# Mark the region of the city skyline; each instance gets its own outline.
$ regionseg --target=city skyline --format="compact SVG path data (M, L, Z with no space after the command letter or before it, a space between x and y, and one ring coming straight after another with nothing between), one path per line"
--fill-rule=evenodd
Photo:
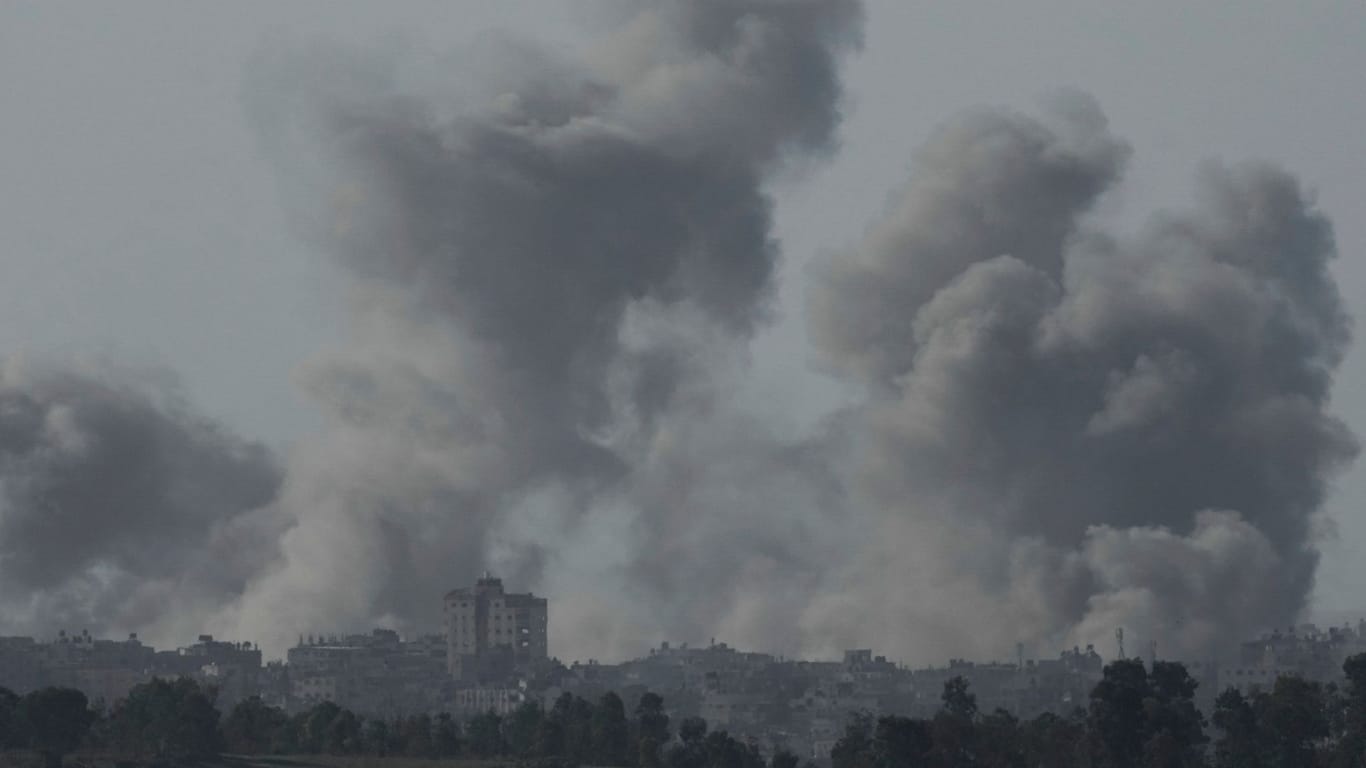
M448 635L405 638L386 628L360 634L302 636L283 661L264 662L260 649L248 641L222 641L205 634L173 651L159 651L131 636L126 640L103 640L82 632L36 643L30 638L0 637L0 688L24 696L51 685L79 690L98 712L119 713L122 699L168 681L190 681L220 711L262 707L301 718L344 711L368 720L397 721L423 717L508 719L590 707L592 701L652 700L677 723L693 718L768 753L783 749L820 761L828 760L845 724L861 717L937 717L954 686L970 691L976 711L1000 713L1021 722L1050 717L1069 719L1097 697L1120 663L1135 664L1154 676L1177 669L1192 686L1185 696L1207 716L1232 694L1254 698L1281 693L1287 679L1330 692L1347 683L1342 671L1366 651L1366 620L1341 628L1293 627L1236 643L1236 651L1223 658L1172 660L1150 645L1142 654L1125 654L1123 630L1115 632L1119 651L1110 663L1093 647L1065 649L1055 655L1027 656L1021 645L1009 662L950 658L939 664L912 668L865 648L845 649L838 659L802 660L735 648L714 639L696 646L663 642L638 656L615 664L588 660L566 665L530 649L536 611L543 615L548 605L528 594L506 592L501 580L486 571L472 586L455 588L441 597ZM466 642L469 624L477 625L480 642ZM499 623L512 623L512 632L494 631Z

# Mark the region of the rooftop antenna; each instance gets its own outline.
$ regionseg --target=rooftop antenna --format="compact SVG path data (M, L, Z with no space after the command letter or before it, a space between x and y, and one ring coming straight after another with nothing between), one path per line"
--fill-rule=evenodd
M1115 629L1115 635L1118 648L1118 659L1126 659L1124 648L1124 632L1122 627L1120 627Z

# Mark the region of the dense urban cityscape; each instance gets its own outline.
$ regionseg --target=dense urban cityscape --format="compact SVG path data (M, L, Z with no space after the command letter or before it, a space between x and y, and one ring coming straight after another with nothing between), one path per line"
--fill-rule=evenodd
M632 702L648 691L664 695L672 718L698 717L746 742L826 759L853 712L927 717L938 709L946 682L958 676L967 681L983 713L1003 709L1024 720L1048 713L1065 714L1084 706L1105 665L1095 647L1065 649L1054 658L985 662L954 659L940 667L909 669L868 649L850 649L837 661L796 660L736 649L716 640L700 646L664 643L641 657L613 665L594 661L564 664L549 655L547 599L505 591L501 579L486 574L472 587L453 590L443 600L445 634L406 638L387 628L365 634L301 636L284 661L263 662L262 652L250 641L225 641L203 634L192 644L173 650L156 650L132 635L120 641L62 631L52 641L23 637L0 637L0 686L20 694L50 686L80 689L96 707L110 707L136 686L155 678L188 678L216 691L216 705L224 710L251 697L289 712L300 712L327 701L369 717L388 717L445 712L468 717L491 711L506 716L531 699L547 707L566 692L591 701L610 691ZM1199 686L1195 700L1208 712L1219 691L1269 689L1281 675L1326 683L1340 680L1344 659L1366 650L1366 624L1351 628L1292 627L1240 643L1237 658L1183 661Z
M1355 331L1366 304L1366 100L1352 97L1366 68L1366 3L916 3L903 0L588 0L0 3L0 591L0 768L1005 768L1366 768L1366 466L1366 355Z

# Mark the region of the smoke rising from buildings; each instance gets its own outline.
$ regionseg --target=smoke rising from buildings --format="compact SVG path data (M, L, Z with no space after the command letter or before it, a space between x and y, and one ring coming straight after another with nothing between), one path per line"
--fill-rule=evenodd
M838 63L858 45L862 10L855 0L676 0L624 7L603 39L577 59L502 37L435 65L399 46L369 51L279 43L264 50L248 75L243 96L300 235L334 257L346 279L351 320L342 343L308 363L298 379L326 414L327 426L278 461L199 419L163 390L68 373L0 375L4 513L0 517L0 597L25 627L77 619L95 628L168 631L168 606L214 633L251 638L276 653L301 633L381 626L434 631L439 594L486 568L551 598L551 653L565 658L635 654L657 639L718 639L793 654L870 645L912 662L1107 639L1117 625L1184 653L1297 617L1313 584L1326 483L1356 453L1355 439L1326 411L1332 375L1349 341L1349 323L1326 267L1335 253L1331 228L1292 175L1258 164L1204 168L1192 210L1158 215L1138 233L1112 231L1092 209L1119 184L1131 152L1088 96L1063 93L1039 117L983 108L950 121L919 151L909 179L861 241L823 259L810 277L807 320L820 365L858 394L812 433L794 441L732 396L746 378L749 340L769 319L779 256L766 184L834 150L842 105ZM68 547L56 533L56 519L97 533Z
M1136 627L1171 650L1204 651L1218 638L1295 620L1313 585L1320 508L1330 474L1355 455L1356 443L1343 424L1326 413L1330 379L1348 341L1348 322L1327 266L1335 253L1331 229L1292 176L1259 164L1203 169L1194 210L1160 215L1135 236L1108 232L1084 215L1118 179L1129 150L1110 134L1099 108L1085 95L1063 94L1042 120L998 110L971 113L945 126L922 151L909 183L863 243L827 263L811 297L813 335L827 365L867 388L867 401L852 414L861 444L850 493L885 515L891 531L851 578L850 595L825 621L853 627L898 604L883 620L901 626L948 626L960 602L1031 640L1057 631L1097 642L1119 626ZM966 636L946 638L946 646L970 647L992 634L961 620ZM945 604L925 582L968 591ZM882 588L883 599L852 598ZM912 621L923 613L941 614L938 621Z
M656 627L679 601L726 600L686 574L726 584L719 552L700 558L694 549L724 530L739 536L762 523L736 516L738 499L756 512L765 502L738 498L746 479L708 468L707 450L744 451L766 478L799 472L799 457L743 434L715 435L694 425L719 421L726 377L742 368L745 341L767 314L777 256L764 181L799 158L828 150L839 115L838 57L858 43L858 3L802 0L794 2L665 2L638 7L576 65L520 43L492 44L478 55L515 66L497 68L491 85L436 97L404 65L347 52L279 50L265 55L248 90L266 138L297 190L298 217L310 236L350 271L357 310L354 344L318 362L305 378L333 419L332 430L292 463L281 502L298 524L282 539L283 561L248 590L234 619L249 629L293 636L271 619L289 611L305 626L429 615L432 596L490 564L557 597L557 631L600 632L599 614L643 605L642 626ZM741 567L752 548L729 536L733 567ZM702 474L736 485L726 498ZM624 645L599 652L624 651L642 639L624 632Z
M281 472L264 448L241 440L189 411L171 379L162 374L97 367L63 370L11 359L0 365L0 605L6 630L41 633L58 628L193 635L210 610L235 593L269 560L273 521L261 509L275 495Z

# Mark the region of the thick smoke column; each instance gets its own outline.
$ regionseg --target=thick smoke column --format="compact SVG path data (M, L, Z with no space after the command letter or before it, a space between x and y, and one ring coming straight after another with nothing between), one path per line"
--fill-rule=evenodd
M279 531L263 508L275 496L280 472L263 447L241 441L190 411L166 377L106 369L66 370L32 366L12 359L0 364L0 613L0 630L45 635L59 627L103 633L140 630L157 642L174 644L194 635L208 612L241 593L248 579L272 558L271 536Z
M1348 341L1348 322L1327 265L1335 253L1331 229L1290 175L1260 164L1203 170L1198 203L1190 213L1161 215L1135 237L1109 234L1087 225L1084 215L1117 180L1129 153L1088 97L1070 95L1044 121L998 110L974 112L943 127L922 151L907 187L862 244L828 262L810 297L813 335L827 365L867 388L868 401L849 417L859 424L860 446L851 474L851 494L885 516L882 541L849 573L846 599L826 598L807 618L818 629L880 621L904 626L951 627L953 614L965 636L921 637L919 644L1000 652L1016 640L1103 639L1119 625L1139 630L1174 651L1201 652L1250 630L1294 621L1306 603L1316 568L1315 525L1330 474L1355 454L1355 442L1342 423L1325 413L1332 375ZM911 586L885 587L889 574Z
M535 583L559 599L557 615L591 618L570 605L606 598L601 577L615 584L616 598L638 588L653 602L699 586L646 578L660 571L641 563L681 529L705 523L668 490L699 473L700 446L683 441L686 425L711 419L720 398L717 380L742 362L744 341L765 316L778 249L763 184L787 159L827 150L838 120L837 56L856 43L860 9L854 0L663 2L637 6L579 66L520 44L483 55L511 66L485 67L497 73L447 100L405 79L400 66L344 52L294 51L264 56L248 89L266 145L284 165L288 182L311 181L294 200L309 234L355 276L356 339L345 351L318 362L305 379L333 417L332 431L292 460L282 503L298 524L283 539L284 560L255 583L230 621L278 643L302 629L392 620L404 628L432 615L436 596L492 561L506 576ZM592 560L592 577L565 560L567 541L604 553L621 571L602 573L602 561L582 551L568 561ZM762 442L760 467L798 467L797 459ZM644 637L622 635L634 651Z
M630 5L600 43L572 62L528 44L496 39L433 75L399 49L367 53L324 47L265 50L250 74L244 95L300 231L340 265L354 311L340 347L308 363L299 379L327 414L328 428L294 447L280 470L265 452L192 415L173 390L132 376L0 368L0 607L7 632L80 624L99 631L152 630L173 643L202 629L257 640L277 654L299 633L390 626L406 631L435 631L440 594L486 568L552 597L552 652L566 657L638 655L651 640L719 638L745 646L809 655L869 644L912 663L1002 654L1021 640L1048 654L1060 643L1102 641L1119 625L1173 653L1198 651L1298 616L1313 585L1321 506L1331 474L1356 454L1356 440L1326 410L1332 377L1349 339L1349 324L1327 268L1335 253L1331 229L1292 176L1264 165L1206 168L1192 210L1161 215L1136 234L1108 232L1090 212L1120 180L1130 152L1087 96L1061 97L1043 118L983 109L946 124L920 152L908 183L861 242L817 265L807 316L823 369L849 383L854 403L796 442L737 402L751 336L767 321L778 259L766 183L832 148L840 116L839 59L857 44L862 11L856 0L664 0Z

